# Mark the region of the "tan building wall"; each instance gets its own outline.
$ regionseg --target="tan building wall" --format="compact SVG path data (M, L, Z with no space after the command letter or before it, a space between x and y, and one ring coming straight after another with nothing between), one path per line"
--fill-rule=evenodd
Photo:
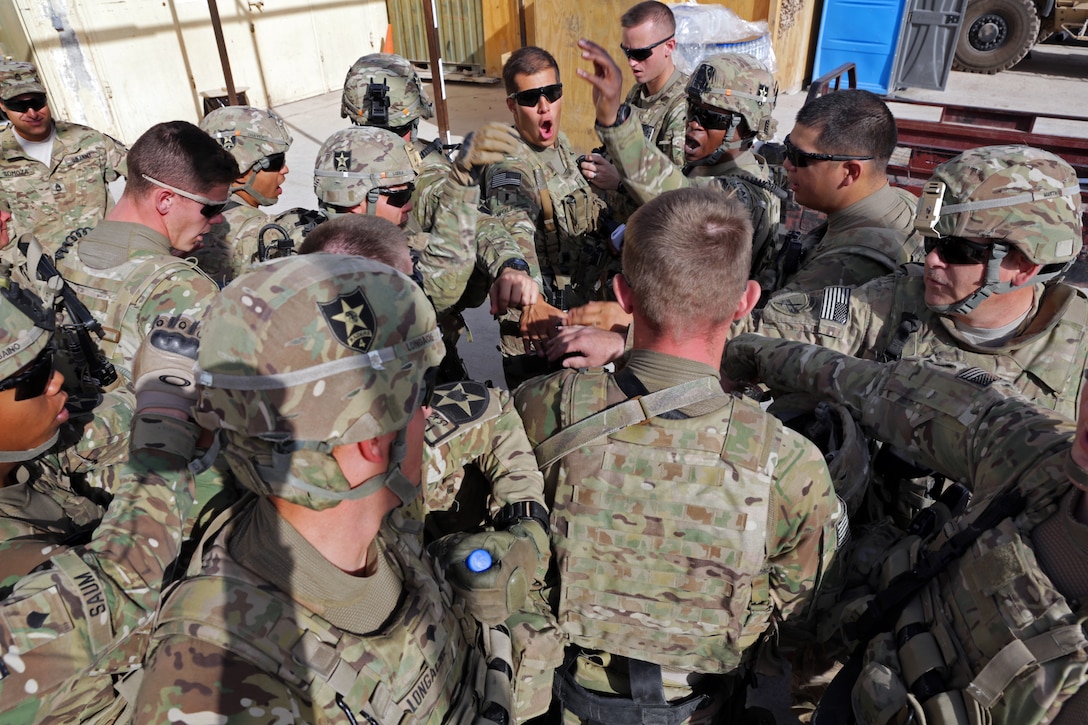
M203 113L203 94L223 95L224 77L206 0L0 0L0 52L37 63L56 117L92 126L130 143L155 122L178 119L198 122ZM252 0L217 0L235 86L246 91L249 104L257 106L275 105L340 89L348 67L361 55L379 51L388 22L384 0Z

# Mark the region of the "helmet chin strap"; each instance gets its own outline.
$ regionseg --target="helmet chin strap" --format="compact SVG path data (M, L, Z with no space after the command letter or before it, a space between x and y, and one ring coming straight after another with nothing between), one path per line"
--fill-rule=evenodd
M378 188L373 188L367 191L366 200L367 202L366 215L373 216L377 215L377 208L380 195Z
M1007 256L1009 249L1005 244L994 243L990 253L990 258L987 263L983 284L974 292L961 300L945 305L935 305L926 303L928 307L939 314L946 315L967 315L978 307L983 301L996 294L1004 294L1036 283L1041 281L1039 275L1035 275L1021 285L1013 285L1009 282L1000 281L1000 271L1002 260Z
M0 451L0 462L20 462L32 460L52 447L56 442L59 436L59 430L54 432L51 438L42 444L34 448L20 451Z
M246 182L242 185L231 185L230 190L231 194L241 191L246 193L250 196L257 202L259 206L271 206L278 202L277 198L267 196L259 192L254 188L254 184L261 170L258 166L253 166Z
M728 151L750 147L754 141L754 137L745 139L735 139L732 141L723 140L722 144L713 152L705 158L687 163L685 167L689 168L701 166L712 166L718 163ZM741 120L741 115L733 113L730 125L723 138L729 139L734 137Z

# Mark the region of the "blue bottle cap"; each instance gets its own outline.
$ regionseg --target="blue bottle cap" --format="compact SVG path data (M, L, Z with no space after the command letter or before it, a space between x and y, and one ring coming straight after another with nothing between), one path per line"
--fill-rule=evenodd
M476 549L469 554L466 560L466 565L469 570L475 573L479 573L488 570L492 565L493 561L489 552L484 549Z

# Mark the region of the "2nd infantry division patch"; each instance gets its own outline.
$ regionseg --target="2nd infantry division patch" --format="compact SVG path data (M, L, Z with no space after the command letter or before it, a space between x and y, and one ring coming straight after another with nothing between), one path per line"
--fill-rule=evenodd
M319 303L319 307L334 337L344 346L360 352L368 352L372 344L376 325L372 309L361 289L357 288L354 292L339 296L328 303Z

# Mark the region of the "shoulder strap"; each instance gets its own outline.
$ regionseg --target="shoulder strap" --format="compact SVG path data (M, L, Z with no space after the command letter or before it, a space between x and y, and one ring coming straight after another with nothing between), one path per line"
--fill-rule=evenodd
M545 468L569 453L591 442L633 425L639 424L668 412L719 397L726 402L730 396L723 392L718 381L708 376L665 389L648 395L635 397L594 414L559 431L535 447L534 451L540 468Z

